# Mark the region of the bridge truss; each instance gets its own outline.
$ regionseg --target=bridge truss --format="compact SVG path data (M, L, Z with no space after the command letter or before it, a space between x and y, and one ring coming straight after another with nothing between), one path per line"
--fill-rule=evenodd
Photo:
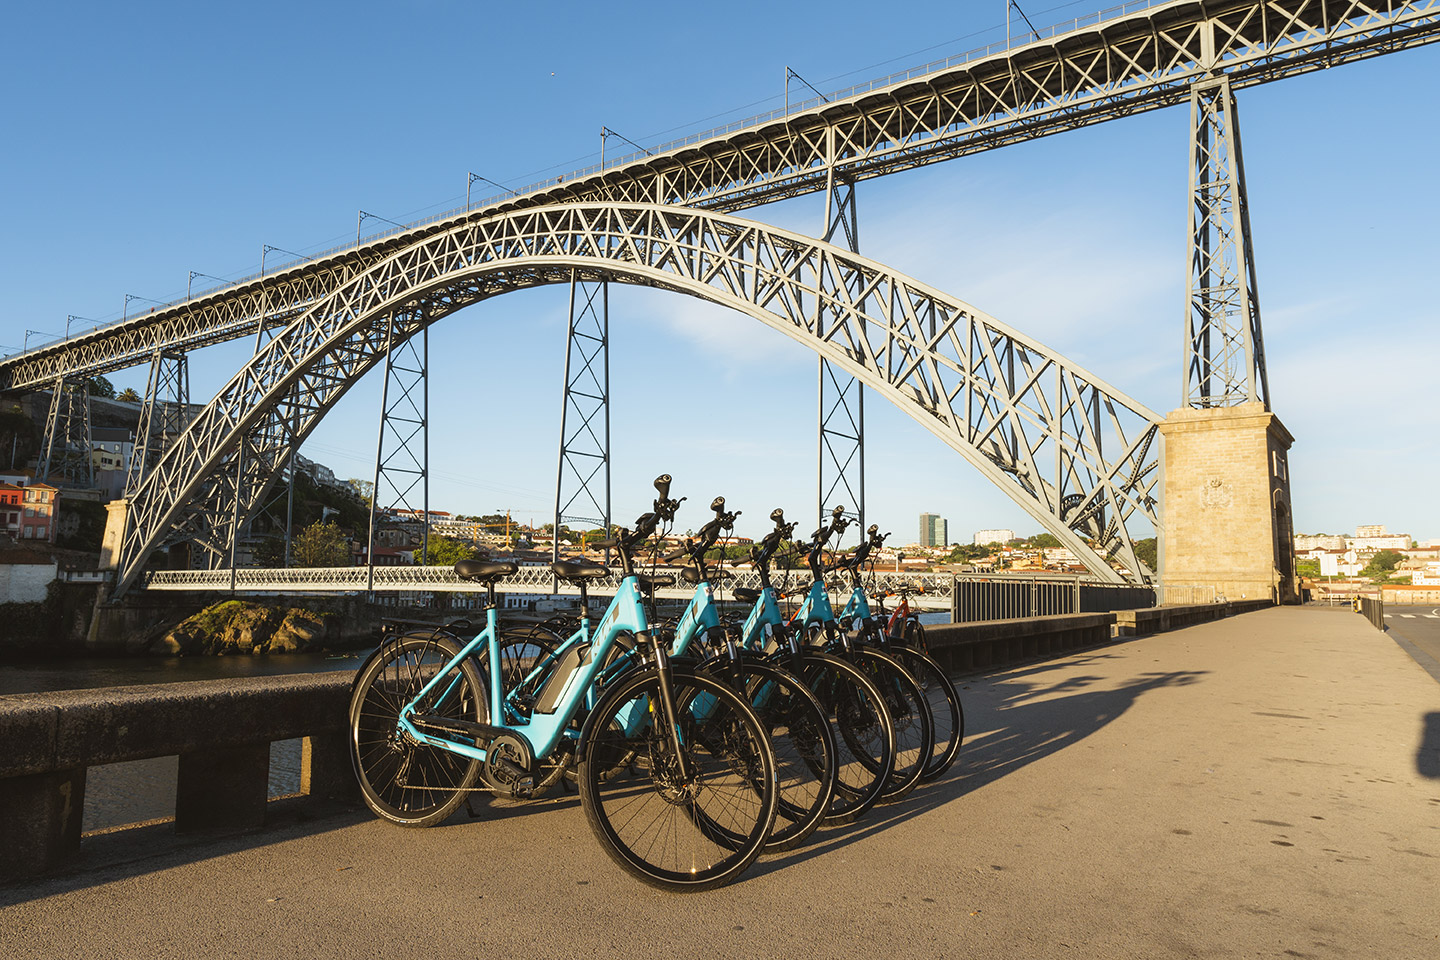
M339 286L276 335L201 412L131 496L116 593L127 590L153 550L179 531L211 543L238 529L289 456L346 390L384 357L385 350L463 306L518 289L570 281L573 275L667 288L737 309L804 344L896 405L957 450L1065 543L1098 577L1119 582L1109 557L1145 576L1126 525L1137 513L1156 525L1157 414L1066 359L965 303L834 245L725 215L656 205L566 204L465 223L422 239Z
M1229 91L1432 42L1440 36L1440 0L1143 0L1084 22L1024 38L1017 45L940 62L730 128L616 159L605 165L312 257L103 328L0 361L0 390L33 389L66 377L91 376L134 365L160 352L177 353L256 332L289 330L333 309L333 296L406 256L462 234L492 233L528 209L551 216L546 205L641 202L729 211L845 184L1183 101L1221 88L1224 101L1203 101L1228 130ZM1138 508L1154 522L1154 414L985 317L957 367L976 383L988 380L990 413L961 430L955 409L936 415L963 439L950 442L1018 501L1069 531L1062 539L1082 557L1114 556L1142 575L1123 522ZM205 476L169 527L170 540L192 537L216 559L229 553L252 503L279 474L267 451L293 448L339 394L313 386L324 375L305 367L288 402L261 401L269 419L261 433L239 429L223 459L231 477ZM1187 402L1222 405L1264 390L1257 305L1225 301L1234 283L1209 268L1217 260L1202 246L1192 265L1192 323L1187 329ZM919 385L876 366L878 353L860 345L870 330L838 339L819 334L817 350L829 365L832 349L850 350L850 364L873 368L854 387L877 376L914 408L934 412L964 394L969 415L975 387L947 392L920 373L937 347L922 336L893 338L885 349ZM405 338L462 304L499 291L453 290L454 301L417 300L413 311L389 314ZM357 377L374 362L369 346L357 345L353 358L329 357L334 376ZM174 472L153 479L135 505L135 523L153 523L153 491L181 481ZM241 393L272 388L256 357ZM1240 293L1254 294L1253 265L1244 239ZM1196 238L1229 215L1221 202L1193 232ZM126 541L127 563L154 548ZM664 280L616 274L616 279L665 286ZM510 288L555 280L506 278ZM1033 414L1031 435L1012 421ZM1151 424L1148 430L1121 423L1129 416ZM270 415L284 405L288 421Z
M1180 0L1164 3L1141 2L1119 8L1119 15L1088 20L1001 48L955 58L813 101L792 104L788 111L626 156L613 157L604 165L365 239L153 310L144 316L97 329L0 361L0 390L43 389L60 376L103 374L145 361L158 349L188 350L254 333L258 326L282 326L343 282L425 237L521 208L568 202L654 202L727 212L826 189L835 175L851 183L1190 100L1192 87L1225 76L1236 90L1440 40L1440 0Z

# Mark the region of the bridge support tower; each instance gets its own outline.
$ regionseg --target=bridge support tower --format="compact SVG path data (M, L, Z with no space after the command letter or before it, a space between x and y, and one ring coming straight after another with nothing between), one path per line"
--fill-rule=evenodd
M1191 92L1191 171L1190 226L1182 408L1171 413L1159 427L1165 439L1164 524L1160 536L1163 601L1180 601L1210 590L1231 600L1270 596L1278 602L1295 602L1299 593L1293 567L1293 543L1288 454L1293 438L1271 410L1238 122L1228 78L1197 84Z
M827 523L830 509L842 503L861 531L865 530L865 491L864 388L859 379L840 369L821 356L818 361L818 404L819 408L817 526L822 529ZM850 179L835 173L832 163L826 193L825 230L821 239L859 252L858 222L855 183Z
M564 386L552 548L552 560L559 560L560 527L570 521L608 530L611 519L610 481L611 477L608 360L608 282L581 279L578 270L572 270L564 374Z
M39 475L41 481L88 488L94 485L92 450L91 413L88 379L59 377L51 391L51 401L42 442Z

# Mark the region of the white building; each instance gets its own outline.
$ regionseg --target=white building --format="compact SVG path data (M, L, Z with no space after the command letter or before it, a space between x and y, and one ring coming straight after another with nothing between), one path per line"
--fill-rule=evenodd
M29 603L45 601L48 586L57 576L57 564L53 559L24 548L2 548L0 552L0 603Z
M1007 529L990 529L977 531L974 535L973 544L977 546L982 546L992 543L1006 543L1016 538L1015 531Z
M1315 535L1297 534L1294 538L1294 549L1297 554L1305 553L1313 550L1345 550L1345 537L1341 535Z

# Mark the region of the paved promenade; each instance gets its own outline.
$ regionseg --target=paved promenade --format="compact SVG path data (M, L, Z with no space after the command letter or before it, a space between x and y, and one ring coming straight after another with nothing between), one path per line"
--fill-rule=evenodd
M1381 957L1391 960L1440 957L1440 685L1390 639L1347 611L1282 607L964 680L968 742L952 775L850 827L824 833L804 849L761 861L741 882L716 892L666 895L629 881L599 850L573 797L522 806L491 801L482 820L461 817L430 831L401 830L352 810L243 837L176 843L163 826L89 842L88 858L113 862L52 880L0 889L0 958L407 957L789 957Z

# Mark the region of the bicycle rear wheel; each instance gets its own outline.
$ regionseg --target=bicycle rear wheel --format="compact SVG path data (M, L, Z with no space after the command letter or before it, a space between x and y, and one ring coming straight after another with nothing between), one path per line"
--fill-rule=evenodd
M885 706L894 724L896 743L894 768L881 795L882 802L893 802L907 796L919 783L933 750L932 728L927 701L917 681L896 659L873 649L860 647L850 651L848 657L873 680L882 692Z
M964 732L963 708L955 686L943 669L933 658L913 647L892 644L889 651L915 677L926 699L932 723L933 751L921 777L922 782L932 781L944 774L954 762L962 743Z
M674 668L672 688L680 743L691 773L686 777L674 749L675 737L665 727L658 672L651 667L623 678L591 712L578 751L581 800L590 826L609 856L629 874L652 886L675 891L707 890L733 881L759 856L774 822L778 803L774 760L762 722L739 695L713 678Z
M823 822L833 825L850 823L865 813L879 800L893 769L895 752L895 736L893 723L886 709L881 691L862 671L842 659L804 649L798 659L788 653L777 656L775 662L796 670L820 701L835 734L837 779L834 796Z
M798 678L776 666L744 658L734 661L722 656L701 666L704 670L744 695L766 728L775 757L779 797L777 822L765 846L767 853L788 850L800 845L818 828L833 799L837 777L837 749L833 731L820 701Z
M366 805L378 816L404 826L429 826L443 821L460 805L479 775L482 762L417 741L398 726L399 712L460 652L459 644L441 633L411 634L382 646L359 670L353 685L349 713L351 758ZM439 718L487 722L486 687L478 668L467 657L449 677L437 685L418 708Z

